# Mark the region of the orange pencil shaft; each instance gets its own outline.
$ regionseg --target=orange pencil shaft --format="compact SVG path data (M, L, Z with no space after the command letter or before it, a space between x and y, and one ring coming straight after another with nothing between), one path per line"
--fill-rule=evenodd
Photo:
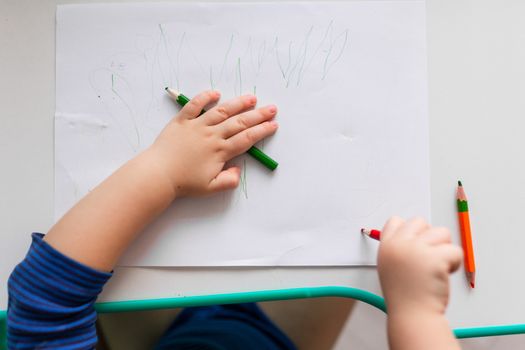
M461 235L461 239L464 252L464 263L466 272L475 272L475 264L473 248L471 233L470 222L468 212L459 212L458 215Z

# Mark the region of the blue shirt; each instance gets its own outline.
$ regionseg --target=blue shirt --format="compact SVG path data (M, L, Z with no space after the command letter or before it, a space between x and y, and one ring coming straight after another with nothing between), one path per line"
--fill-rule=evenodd
M97 317L94 305L97 297L112 274L95 270L76 261L60 253L45 242L42 234L33 233L31 246L25 258L13 271L8 282L7 340L9 349L94 349L97 342L95 324ZM158 349L217 349L241 349L294 350L295 346L263 313L255 303L189 308L185 309L170 327L158 344Z

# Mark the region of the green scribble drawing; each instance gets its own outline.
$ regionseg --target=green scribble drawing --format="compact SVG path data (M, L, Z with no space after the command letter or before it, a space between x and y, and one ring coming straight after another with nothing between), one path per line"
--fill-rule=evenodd
M233 85L234 95L239 96L240 96L243 90L242 89L242 78L241 65L241 61L240 57L238 57L234 72L234 80Z
M209 72L210 86L211 90L214 90L215 89L214 85L213 76L213 69L211 65L210 66Z
M180 90L180 83L179 79L180 67L180 56L182 49L183 44L185 39L186 33L187 32L183 32L183 33L180 40L177 51L176 68L176 82L177 90L181 91Z
M342 55L347 43L348 37L348 30L346 30L339 34L333 41L331 40L330 46L328 52L324 61L323 69L323 73L322 80L324 80L328 72L333 65L339 60ZM335 44L341 40L343 40L339 52L335 56L335 58L330 61L330 58L332 55Z
M168 47L168 42L166 34L162 26L162 24L158 24L159 29L161 34L161 40L163 44L168 62L169 66L170 66L168 70L169 82L169 86L173 86L173 67L172 60L170 55L170 51Z
M137 125L133 110L129 104L119 93L115 87L116 77L117 76L115 73L111 73L111 90L124 105L128 111L130 115L134 130L136 139L136 147L130 141L130 145L134 151L140 150L141 142L140 132ZM119 77L120 80L121 78L129 87L129 83L125 79Z
M234 35L235 34L231 34L229 44L225 54L220 72L219 77L219 82L223 80L222 79L224 71L228 57L233 45Z
M240 190L247 200L248 198L247 179L247 171L246 160L243 160L243 167L240 178Z
M241 62L240 57L238 57L237 66L238 70L239 82L239 95L242 94L243 89L242 88L242 83L241 66Z
M321 41L310 58L310 59L305 69L308 69L312 63L317 54L324 44L330 32L333 25L333 20L331 20L326 30L322 40Z
M265 57L266 55L266 40L264 40L260 47L259 52L257 59L257 63L258 67L257 74L258 76L259 73Z
M296 87L297 85L298 87L302 78L302 73L303 73L307 55L308 49L309 40L315 26L311 26L303 41L302 46L303 49L301 54L297 62L298 64L300 61L299 69L297 75Z
M245 92L259 93L263 99L264 90L276 85L290 89L302 85L308 79L309 84L315 83L312 78L321 84L347 53L351 39L348 27L339 26L333 19L321 25L306 24L294 37L285 36L276 29L271 28L262 36L247 33L242 35L232 31L219 36L216 41L222 44L214 51L203 53L203 48L198 45L201 39L196 33L186 32L184 28L156 23L151 28L154 32L147 50L137 50L136 54L145 62L144 72L150 76L151 86L151 100L145 111L138 109L133 92L135 87L129 85L136 80L126 72L105 68L111 76L111 90L108 86L109 78L106 74L100 83L107 92L112 101L101 99L101 103L120 104L117 124L133 150L137 151L146 139L146 133L140 133L142 129L150 127L147 119L149 114L159 110L159 101L165 97L158 87L175 85L177 90L188 88L187 79L194 79L193 83L203 87L209 84L210 89L224 88L238 96ZM242 193L247 197L246 165L240 180ZM266 142L261 141L262 150Z
M281 63L280 58L278 51L278 37L276 36L274 43L276 58L281 74L284 80L285 78L286 80L286 76L283 67Z

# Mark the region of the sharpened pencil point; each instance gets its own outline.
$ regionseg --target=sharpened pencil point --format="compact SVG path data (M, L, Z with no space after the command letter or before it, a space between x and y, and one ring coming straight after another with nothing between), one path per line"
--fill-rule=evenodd
M166 92L169 88L167 87L165 87Z
M475 288L475 286L474 282L470 282L470 284L471 288Z
M462 186L462 182L458 180L458 186Z
M360 231L363 235L365 233L365 229L363 228L362 227Z

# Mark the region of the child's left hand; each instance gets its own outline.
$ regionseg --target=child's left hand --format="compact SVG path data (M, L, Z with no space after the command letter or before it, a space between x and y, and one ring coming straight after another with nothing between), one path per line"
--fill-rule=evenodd
M185 105L175 118L170 121L154 143L146 152L157 167L172 185L175 197L183 196L203 195L234 188L238 185L241 171L238 167L223 168L226 162L236 156L245 152L257 142L277 131L277 123L272 120L276 115L277 109L273 104L262 108L254 109L257 101L254 95L246 95L235 98L215 106L202 115L198 116L203 108L218 101L220 97L219 91L207 91L198 95Z

